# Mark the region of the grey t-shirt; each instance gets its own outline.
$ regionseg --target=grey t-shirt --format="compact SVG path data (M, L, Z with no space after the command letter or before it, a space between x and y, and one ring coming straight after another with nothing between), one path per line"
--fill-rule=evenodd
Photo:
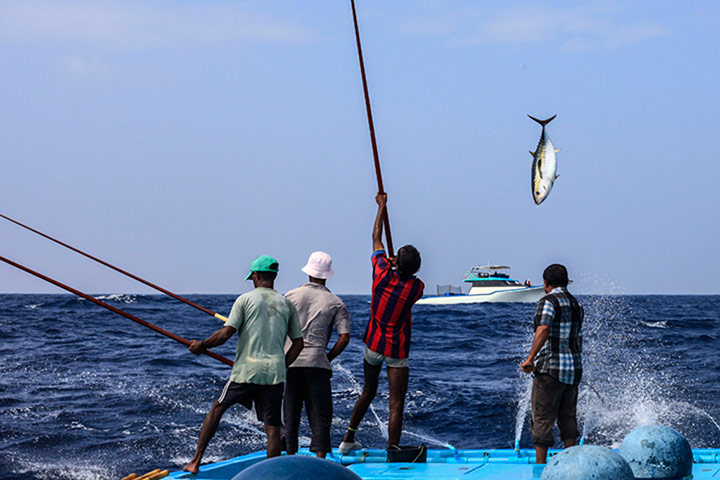
M304 340L304 347L297 359L289 367L312 367L332 369L326 353L326 348L331 337L333 324L339 334L350 334L350 320L348 310L340 298L333 294L324 286L312 283L307 283L291 291L285 295L296 307ZM285 351L289 349L290 342L286 340Z

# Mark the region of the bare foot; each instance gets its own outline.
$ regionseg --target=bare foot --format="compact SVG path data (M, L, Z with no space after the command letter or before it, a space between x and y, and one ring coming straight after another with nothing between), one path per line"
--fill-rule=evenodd
M195 461L192 461L186 465L183 469L183 471L186 471L194 475L198 474L199 470L199 462Z

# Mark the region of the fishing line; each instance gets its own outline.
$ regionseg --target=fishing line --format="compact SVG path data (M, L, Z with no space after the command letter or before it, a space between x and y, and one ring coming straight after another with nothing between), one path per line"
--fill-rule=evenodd
M585 418L583 424L583 432L578 445L584 445L586 435L590 433L594 428L587 430L587 415L589 411L589 401L590 397L588 396L586 399L586 409ZM590 389L596 395L603 405L607 405L604 400L597 390L590 384L586 381L582 380L579 384L584 385Z
M600 400L603 405L605 405L605 402L601 395L599 393L592 385L585 381L581 381L580 383L586 386L592 391L593 391Z

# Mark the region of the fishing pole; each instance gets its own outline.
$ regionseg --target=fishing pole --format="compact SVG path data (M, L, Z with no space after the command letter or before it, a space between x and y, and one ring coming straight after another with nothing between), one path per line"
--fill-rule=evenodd
M1 217L19 226L69 249L101 264L157 290L206 313L224 322L228 320L226 317L199 305L174 293L135 275L89 254L63 242L7 216L0 213Z
M26 272L74 294L135 322L167 337L185 345L189 346L191 342L186 339L144 320L102 301L62 283L4 257L0 255L0 260L8 264ZM203 353L223 363L232 367L234 363L230 360L209 350L205 349Z
M378 193L385 194L384 190L379 158L370 101L362 50L357 17L354 0L351 0L351 4L353 17L356 41L362 80L366 109L371 141L378 188ZM388 250L388 256L394 256L392 238L390 228L388 211L386 204L383 218Z

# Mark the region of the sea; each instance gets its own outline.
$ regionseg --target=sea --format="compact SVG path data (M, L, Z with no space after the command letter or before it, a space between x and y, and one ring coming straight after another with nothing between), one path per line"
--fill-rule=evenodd
M132 473L141 474L156 468L178 470L192 457L203 418L229 376L229 367L209 357L191 355L187 347L83 299L70 295L0 294L0 479L119 479ZM612 296L578 296L585 309L584 336L584 379L579 391L578 416L585 443L617 447L628 432L641 425L664 424L681 432L695 448L720 447L720 296ZM440 448L512 448L518 440L521 448L531 448L529 429L529 397L531 377L519 370L532 342L533 304L479 304L471 305L414 307L410 379L404 418L402 444ZM339 444L362 385L363 334L369 315L369 296L343 295L352 319L351 344L333 363L333 445ZM204 339L223 324L218 320L176 300L160 295L105 294L94 297L188 339ZM238 405L228 410L203 460L218 461L263 449L266 436L254 413ZM364 446L384 448L388 407L387 379L383 372L378 395L356 436ZM236 296L232 295L188 295L189 300L226 315ZM214 350L230 359L234 358L234 340ZM305 420L301 426L301 444L309 444L310 431Z

